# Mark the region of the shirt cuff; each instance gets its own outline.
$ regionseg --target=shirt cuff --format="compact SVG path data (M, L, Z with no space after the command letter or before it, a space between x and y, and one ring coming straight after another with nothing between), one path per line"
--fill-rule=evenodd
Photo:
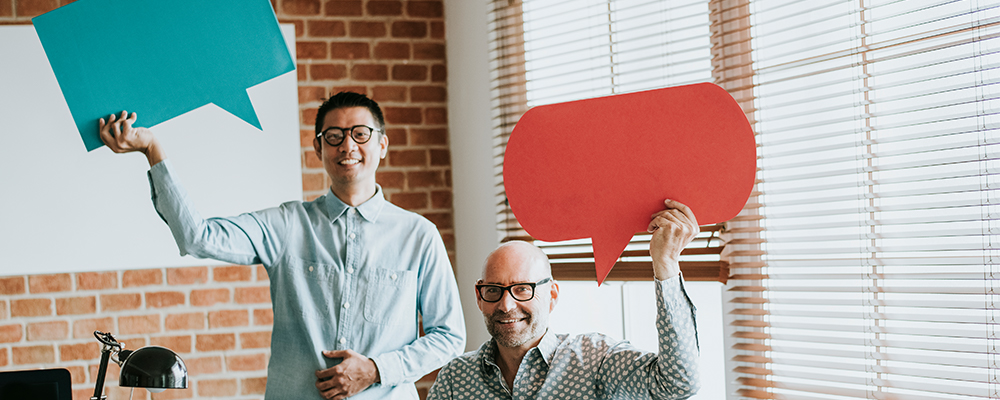
M396 354L391 352L389 353L385 353L371 358L375 363L378 370L380 381L378 384L385 386L394 386L401 383L402 367L400 357Z

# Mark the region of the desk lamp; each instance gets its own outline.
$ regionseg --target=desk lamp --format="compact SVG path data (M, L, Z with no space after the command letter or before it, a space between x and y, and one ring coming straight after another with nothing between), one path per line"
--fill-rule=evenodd
M119 385L125 387L138 387L145 388L151 392L159 392L165 389L182 389L187 388L187 369L182 359L174 352L166 348L158 346L146 346L134 351L124 349L124 343L120 343L109 333L95 331L94 334L98 341L102 343L101 357L94 395L91 400L105 400L107 396L102 394L109 359L115 361L120 367L120 374Z

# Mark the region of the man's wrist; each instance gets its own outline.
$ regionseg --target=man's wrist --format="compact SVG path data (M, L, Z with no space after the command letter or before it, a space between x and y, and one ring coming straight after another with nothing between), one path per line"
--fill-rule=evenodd
M661 262L653 261L653 272L655 279L663 281L672 278L680 274L680 267L678 261Z

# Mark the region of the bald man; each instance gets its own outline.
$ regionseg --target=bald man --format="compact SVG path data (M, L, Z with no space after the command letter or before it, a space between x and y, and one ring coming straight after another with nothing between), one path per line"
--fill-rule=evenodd
M560 287L552 278L547 256L538 248L526 242L506 242L487 257L480 281L476 284L477 301L492 339L476 350L453 360L442 369L430 391L428 399L537 399L560 398L585 399L687 399L698 390L698 346L695 325L695 309L684 290L678 262L681 250L699 233L698 223L692 211L682 203L666 200L666 209L653 215L647 230L652 233L650 246L655 283L658 314L655 322L659 339L658 353L646 352L598 333L572 336L548 332L549 315L557 303Z

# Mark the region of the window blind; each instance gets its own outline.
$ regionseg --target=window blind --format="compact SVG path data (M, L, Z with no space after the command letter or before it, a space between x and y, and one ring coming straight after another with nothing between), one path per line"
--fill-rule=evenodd
M716 2L732 53L718 52L732 62L720 68L735 90L745 92L759 148L758 207L746 221L733 224L740 242L731 247L731 325L736 399L1000 399L997 371L997 287L1000 232L1000 179L1000 5L995 1L849 0L750 0Z
M507 203L502 181L503 153L511 130L526 110L534 106L693 83L712 81L708 2L703 0L498 0L491 2L490 15L494 147L498 226L502 240L532 240L517 222ZM682 255L681 266L688 280L727 280L728 270L722 258L723 242L720 237L722 225L704 227L696 240ZM550 255L556 279L596 279L591 245L588 239L555 243L535 242ZM607 279L630 280L652 279L651 263L648 253L649 234L635 236Z

